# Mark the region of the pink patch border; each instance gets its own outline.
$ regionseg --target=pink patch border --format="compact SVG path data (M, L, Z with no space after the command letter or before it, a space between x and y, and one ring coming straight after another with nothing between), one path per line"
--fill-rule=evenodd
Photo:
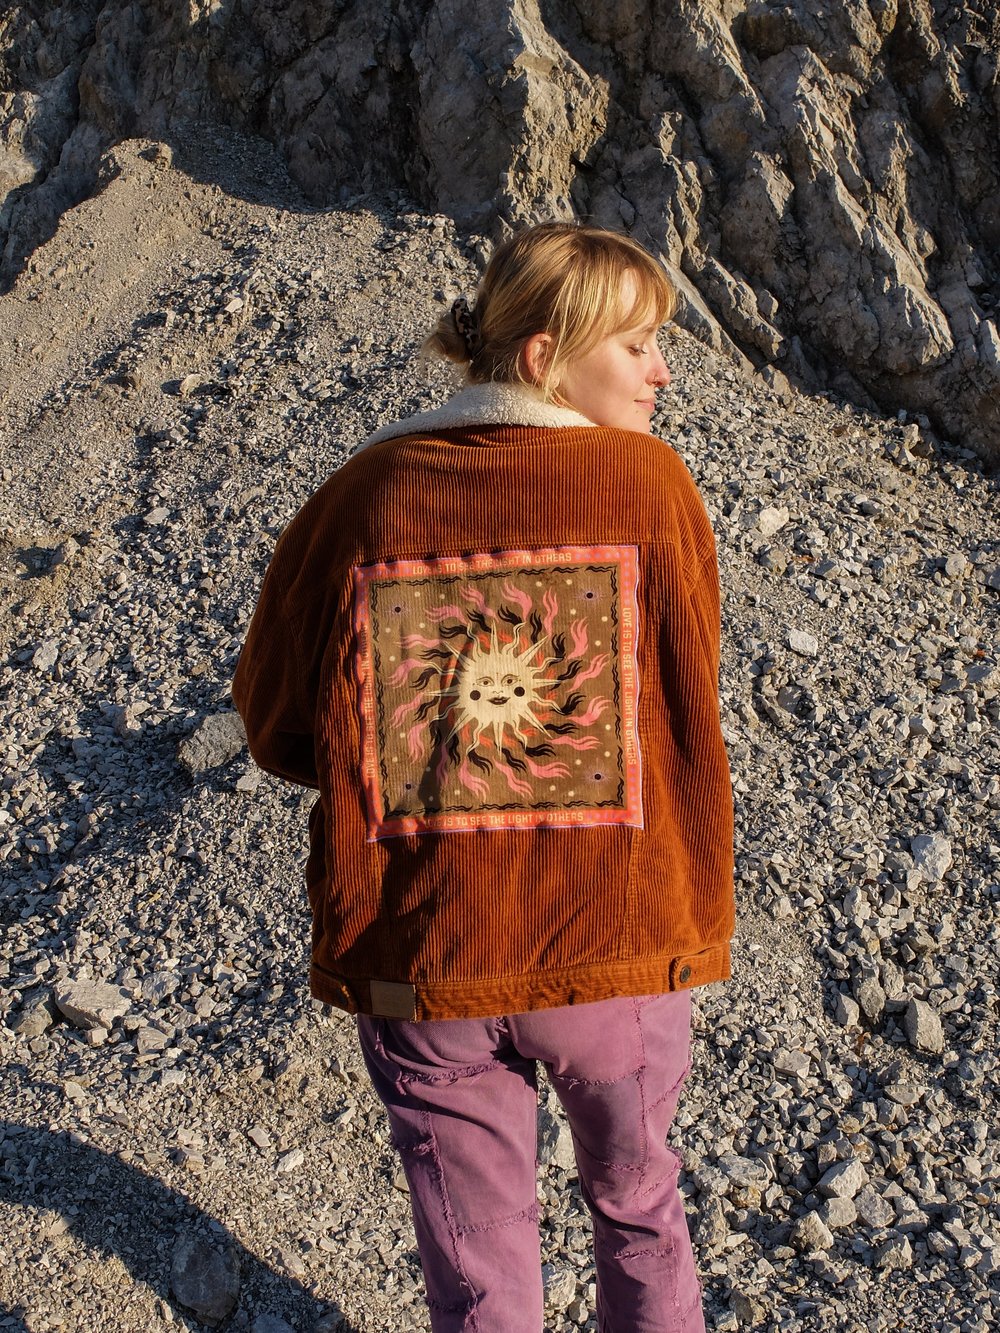
M625 546L571 546L524 549L376 563L354 567L354 628L356 643L354 656L361 718L362 778L367 810L368 841L436 832L472 832L480 830L527 830L543 827L592 827L600 825L626 825L642 827L642 765L638 734L638 705L639 685L637 659L638 617L638 548ZM615 810L593 807L570 810L427 814L383 819L383 797L379 780L374 672L371 649L369 586L379 579L435 576L525 569L540 565L578 564L590 561L612 561L618 564L620 583L620 613L618 660L621 677L622 710L621 714L625 804Z

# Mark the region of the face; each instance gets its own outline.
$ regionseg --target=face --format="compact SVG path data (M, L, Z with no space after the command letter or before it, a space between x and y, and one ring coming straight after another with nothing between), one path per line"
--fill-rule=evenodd
M488 648L478 647L463 662L456 684L458 711L461 725L472 723L476 744L485 732L491 734L498 749L505 743L505 728L509 727L518 736L522 735L522 727L535 728L538 721L533 708L546 708L545 698L538 692L546 682L540 678L542 667L532 662L538 657L540 645L532 642L523 650L517 643L501 647L494 636Z
M597 425L650 433L650 421L654 411L656 389L670 384L670 373L656 340L657 325L643 322L639 327L615 332L601 340L594 348L564 367L557 386L558 398ZM630 309L635 300L632 280L626 275L622 296L622 308Z

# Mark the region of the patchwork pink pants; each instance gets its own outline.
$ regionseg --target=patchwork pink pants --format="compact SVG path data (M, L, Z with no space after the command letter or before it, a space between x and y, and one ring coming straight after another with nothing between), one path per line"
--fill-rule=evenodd
M665 1143L689 1061L690 997L687 991L483 1019L410 1022L360 1016L359 1038L375 1088L386 1107L407 1180L434 1333L540 1333L544 1322L536 1186L536 1060L544 1063L571 1125L582 1192L593 1220L598 1326L602 1333L704 1333L700 1291L677 1179L678 1157Z

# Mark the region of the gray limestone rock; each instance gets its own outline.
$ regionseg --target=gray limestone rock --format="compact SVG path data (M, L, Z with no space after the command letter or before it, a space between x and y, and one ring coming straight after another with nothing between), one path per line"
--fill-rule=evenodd
M171 1290L178 1301L209 1326L216 1326L231 1314L238 1300L240 1285L238 1261L232 1248L218 1249L197 1233L188 1233L178 1238L173 1251L170 1274Z
M788 632L788 646L794 652L802 656L816 657L819 647L817 637L805 631L791 628Z
M856 1158L849 1158L830 1167L820 1180L818 1186L819 1192L829 1198L852 1199L868 1181L868 1173L862 1162Z
M345 1326L344 1320L341 1314L335 1311L322 1315L312 1328L312 1333L341 1333Z
M538 1114L538 1159L541 1164L554 1166L567 1171L575 1171L576 1164L571 1130L564 1117L555 1115L545 1106L540 1104Z
M63 982L56 987L53 994L54 1001L60 1011L74 1026L84 1029L110 1029L115 1020L126 1014L131 1006L128 997L117 987L104 983L83 980Z
M867 1021L872 1024L878 1024L881 1020L886 1006L886 995L877 978L871 975L862 975L855 982L853 987L855 999Z
M171 971L158 971L145 977L141 985L141 994L143 999L159 1004L177 991L181 984L181 978Z
M706 1199L699 1205L695 1236L697 1244L715 1252L721 1250L729 1233L729 1227L722 1201L714 1196Z
M22 1037L28 1039L34 1038L42 1035L58 1021L59 1014L48 991L29 996L15 1016L7 1020L8 1027Z
M178 748L178 760L194 776L225 764L242 752L246 744L246 736L242 720L234 710L214 714L204 719L189 736L184 739Z
M916 867L926 881L932 883L941 880L952 864L953 858L950 840L944 834L937 833L928 835L919 835L911 839L910 845Z
M828 1250L835 1242L832 1232L817 1211L811 1211L800 1217L793 1226L791 1234L792 1243L799 1249L811 1252Z
M42 642L36 648L31 659L32 665L38 670L44 672L50 671L55 665L58 659L59 646L55 640L51 639Z
M904 1014L904 1029L908 1040L914 1048L932 1054L940 1054L944 1048L944 1035L940 1017L925 1001L911 999Z
M913 1266L913 1252L908 1236L899 1236L890 1238L877 1248L875 1259L875 1266L881 1270L908 1269Z
M541 1265L545 1303L548 1308L554 1310L565 1310L574 1298L576 1293L577 1281L575 1273L570 1269L551 1263Z
M811 1065L809 1057L805 1052L797 1050L781 1049L774 1053L773 1061L776 1072L798 1079L804 1079L808 1075Z
M789 522L789 510L783 506L770 506L763 509L758 517L757 525L762 535L766 538L771 538Z
M282 1318L270 1313L263 1313L255 1318L250 1326L250 1333L296 1333L295 1328Z
M895 1218L895 1211L891 1203L871 1185L866 1185L855 1197L853 1201L859 1218L870 1228L877 1230L890 1226Z
M858 1216L856 1207L852 1199L841 1197L831 1197L819 1208L819 1214L823 1222L831 1229L840 1229L852 1226L856 1221Z
M856 1000L850 996L838 992L835 1003L834 1015L838 1023L846 1027L856 1026L860 1020L860 1007Z

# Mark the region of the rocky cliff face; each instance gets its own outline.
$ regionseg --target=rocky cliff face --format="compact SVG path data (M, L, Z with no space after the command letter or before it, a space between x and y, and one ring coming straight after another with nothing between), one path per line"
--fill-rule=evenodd
M940 431L994 459L1000 457L1000 21L992 4L923 0L503 0L471 9L449 0L106 0L57 5L27 0L0 18L0 235L3 275L8 283L63 210L95 189L102 153L114 141L141 134L182 144L186 122L217 119L275 141L307 196L320 204L393 187L477 230L539 217L584 215L627 229L665 256L683 289L685 322L755 367L928 416Z

